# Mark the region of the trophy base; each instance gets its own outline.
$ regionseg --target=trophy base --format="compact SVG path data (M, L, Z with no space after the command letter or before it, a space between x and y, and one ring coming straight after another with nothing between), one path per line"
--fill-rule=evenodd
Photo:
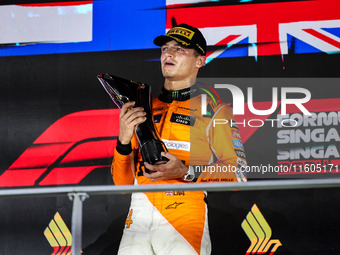
M164 145L162 141L154 140L149 140L148 142L144 143L142 147L141 148L141 153L144 160L148 163L152 165L158 165L167 163L169 160L168 158L161 156L161 151L166 151L163 147ZM150 171L149 169L145 168L145 173L151 173L155 171Z

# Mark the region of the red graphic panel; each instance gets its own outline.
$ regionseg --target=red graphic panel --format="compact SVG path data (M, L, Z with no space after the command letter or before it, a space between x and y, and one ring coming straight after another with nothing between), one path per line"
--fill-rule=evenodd
M82 180L93 170L99 167L97 166L86 166L84 167L78 166L76 167L59 167L52 169L48 175L38 184L41 185L49 185L70 184L76 184L80 182Z
M0 187L12 187L42 185L50 185L77 184L96 168L106 166L107 164L103 165L103 159L108 159L113 158L113 153L119 129L119 109L105 109L103 110L92 110L74 113L68 115L60 119L49 127L43 134L36 139L32 146L27 149L0 177Z
M47 168L44 168L40 169L29 169L15 170L9 169L3 173L0 177L0 186L3 187L7 187L28 186L33 186L38 178L47 170Z
M115 141L111 139L109 140L89 141L78 145L73 149L61 160L60 164L65 164L75 162L79 162L83 160L93 160L107 158L113 157L114 149L116 146L116 141Z

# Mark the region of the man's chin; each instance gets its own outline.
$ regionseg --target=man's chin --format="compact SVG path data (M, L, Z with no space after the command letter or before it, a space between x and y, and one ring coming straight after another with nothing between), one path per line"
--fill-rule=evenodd
M174 76L171 72L167 71L163 71L163 77L167 79L171 79L175 77Z

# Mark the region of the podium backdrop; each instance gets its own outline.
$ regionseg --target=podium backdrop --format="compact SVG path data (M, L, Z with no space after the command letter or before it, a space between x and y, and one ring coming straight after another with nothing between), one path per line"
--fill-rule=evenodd
M254 170L248 173L249 180L308 178L338 178L340 169L340 98L339 94L340 30L340 2L333 0L282 1L222 1L218 2L190 1L93 1L49 1L39 2L1 1L0 6L0 21L7 26L0 27L0 134L0 186L1 190L72 185L114 185L109 171L119 130L118 119L119 112L95 77L102 72L151 84L153 96L157 96L163 84L159 61L160 51L152 42L157 35L165 33L173 23L187 23L201 28L208 41L208 62L198 75L212 86L221 82L237 86L243 92L245 111L244 115L235 115L243 142L249 166L262 169L258 172ZM299 189L271 191L243 191L208 193L210 229L214 254L338 254L340 250L338 236L340 230L339 211L339 188L323 189ZM0 198L0 233L1 254L70 254L72 204L68 197ZM130 195L92 196L84 202L83 235L83 254L116 254L128 210ZM313 116L307 121L299 109L288 106L287 117L282 116L282 88L299 87L311 92L311 98L304 106ZM261 110L269 109L272 104L272 88L278 87L278 105L272 113L265 115L252 114L249 109L248 87L253 87L254 108ZM295 127L287 128L269 120L292 118L298 123ZM235 105L231 91L217 90L225 102ZM267 171L274 166L290 166L291 172ZM305 96L300 93L292 97Z

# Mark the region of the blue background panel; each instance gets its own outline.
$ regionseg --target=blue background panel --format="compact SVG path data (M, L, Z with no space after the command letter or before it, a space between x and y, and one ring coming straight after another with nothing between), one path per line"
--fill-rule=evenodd
M9 46L3 45L0 49L0 56L30 55L43 54L68 53L103 51L128 50L154 48L153 39L157 36L165 33L166 9L166 4L165 0L142 1L126 0L116 0L114 1L106 0L94 1L93 2L93 38L91 42L68 43L59 43L35 44L20 46Z

